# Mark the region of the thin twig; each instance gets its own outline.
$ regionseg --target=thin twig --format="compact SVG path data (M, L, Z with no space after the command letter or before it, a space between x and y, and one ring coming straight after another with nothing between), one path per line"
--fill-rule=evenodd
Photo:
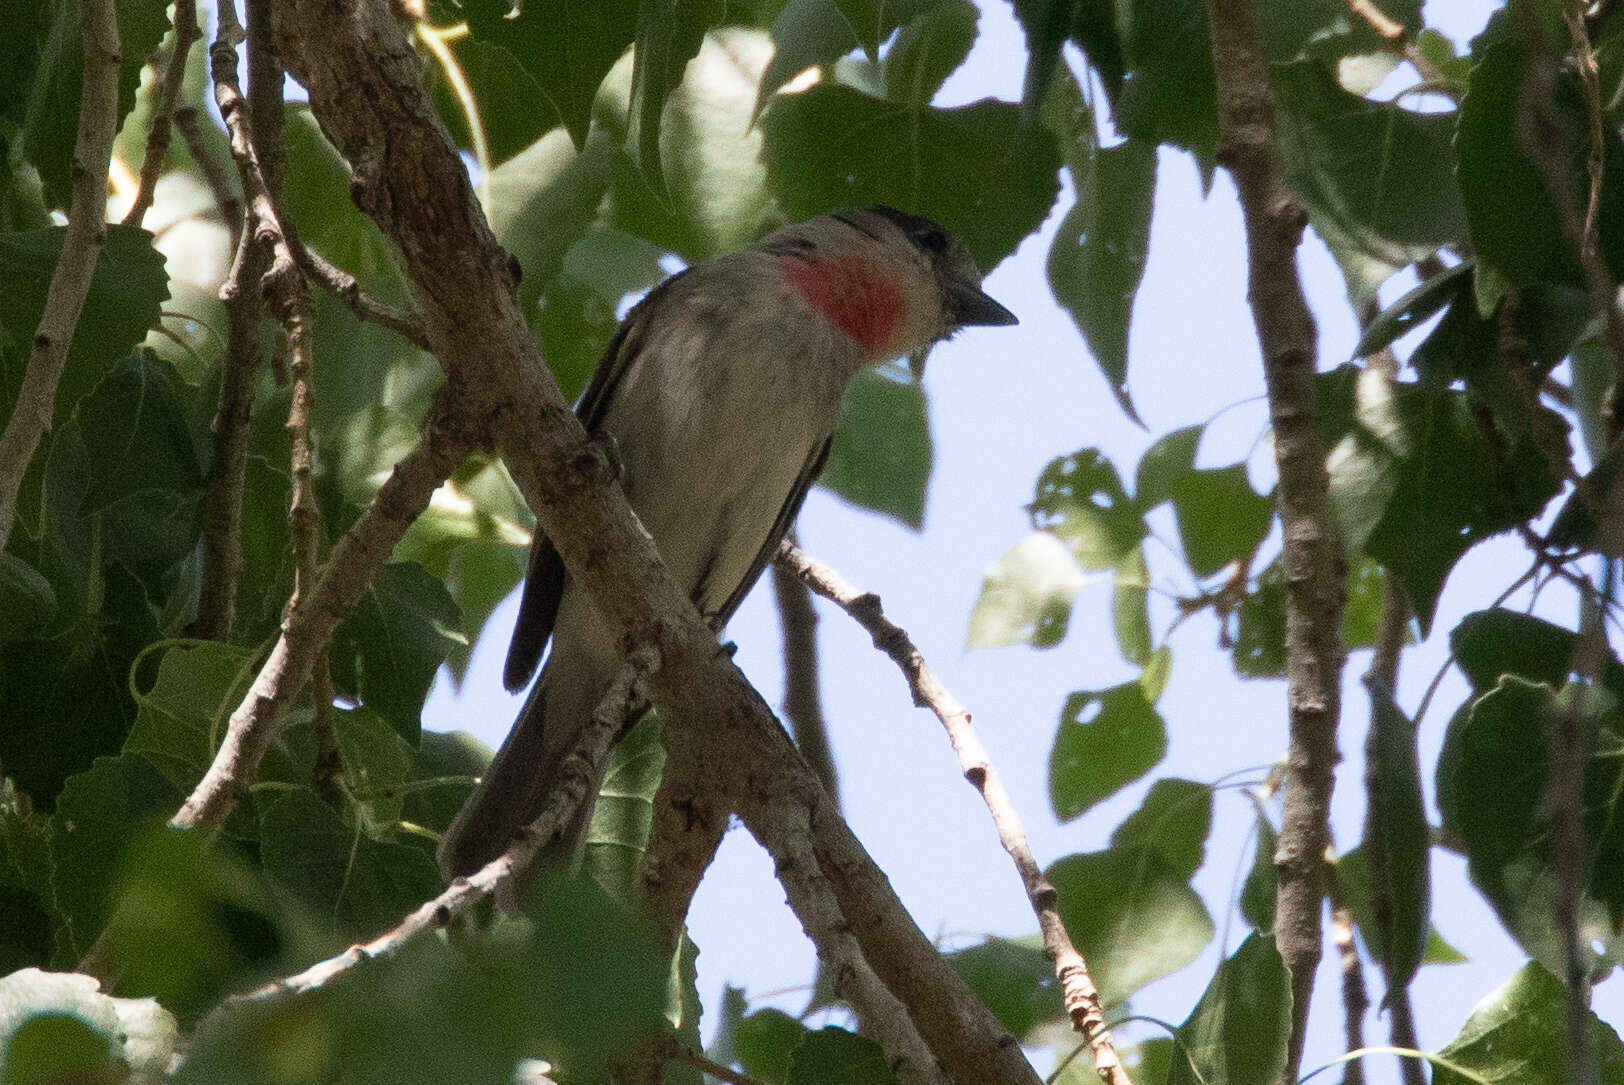
M1587 158L1591 192L1582 202L1570 170L1565 128L1555 105L1558 65L1545 47L1543 28L1526 3L1513 4L1525 44L1526 61L1518 99L1515 131L1518 148L1541 170L1568 242L1576 248L1595 314L1603 321L1604 338L1612 354L1616 378L1624 383L1624 320L1617 303L1617 289L1600 254L1595 233L1596 202L1600 195L1604 137L1594 61L1584 27L1581 8L1569 0L1567 14L1587 104L1589 143ZM1616 436L1624 419L1614 419L1609 427L1609 442Z
M113 0L84 0L81 12L83 63L82 91L73 158L69 219L13 412L0 436L0 551L5 549L15 519L17 494L40 440L51 427L58 385L98 259L105 242L107 176L118 118L117 103L121 44Z
M229 233L229 251L235 254L240 243L243 220L242 202L228 172L209 144L202 128L198 110L190 106L181 106L174 113L174 125L180 132L189 152L200 167L215 199L218 212Z
M1332 941L1338 952L1340 961L1344 1015L1345 1050L1351 1052L1364 1048L1364 1016L1369 1007L1369 1000L1355 938L1352 912L1344 905L1336 905L1332 912ZM1342 1085L1364 1085L1365 1078L1362 1059L1352 1059L1345 1066Z
M1411 608L1393 573L1385 571L1382 607L1370 672L1371 678L1388 690L1396 689L1401 654L1408 633ZM1389 844L1379 818L1367 816L1364 832L1364 845L1370 877L1371 904L1379 944L1391 947L1394 908L1389 877ZM1389 1008L1390 1036L1395 1047L1413 1048L1417 1044L1408 988L1397 990L1387 988L1383 1004ZM1383 783L1373 768L1380 762L1373 706L1365 753L1367 769L1366 777L1367 815L1379 808L1382 801L1377 792ZM1399 1059L1399 1067L1404 1085L1425 1085L1422 1064L1412 1059ZM1348 1065L1359 1065L1358 1059Z
M1323 876L1337 748L1343 650L1340 640L1347 565L1329 505L1326 451L1317 426L1316 335L1295 260L1307 218L1284 183L1275 140L1274 101L1254 21L1252 0L1213 0L1209 5L1219 116L1219 159L1234 180L1246 228L1249 270L1249 299L1261 351L1275 443L1287 610L1288 782L1275 862L1278 882L1276 942L1293 978L1292 1027L1286 1062L1277 1081L1295 1083L1301 1062L1316 971L1322 955Z
M1070 939L1058 912L1058 895L1034 857L1014 806L971 723L969 712L942 686L905 631L885 617L878 595L858 591L833 570L812 559L786 539L776 559L816 593L833 601L870 633L876 646L895 662L907 680L915 705L930 709L941 722L960 761L963 776L979 791L991 814L1002 844L1019 871L1042 934L1045 954L1052 962L1062 989L1064 1005L1074 1027L1091 1045L1096 1072L1109 1085L1130 1085L1130 1079L1118 1055L1085 960Z
M357 318L389 329L426 351L432 349L420 317L412 311L392 306L364 292L356 278L304 245L292 223L286 223L289 244L296 262L307 276L343 301Z
M137 194L122 223L129 226L140 226L153 201L156 185L163 171L171 141L171 122L182 92L190 48L201 36L194 0L175 0L173 23L174 42L159 85L144 155Z
M850 927L836 895L819 865L810 840L810 822L785 835L785 843L774 852L776 874L792 907L814 945L837 993L854 1007L861 1007L862 1030L879 1044L903 1085L946 1085L947 1079L910 1019L907 1009L874 973ZM794 812L795 817L805 819L809 813L803 808Z
M744 1073L714 1061L700 1054L690 1051L673 1038L669 1038L666 1050L666 1058L698 1069L708 1076L733 1085L761 1085L756 1080Z
M170 823L176 828L218 829L256 777L259 764L275 736L281 717L310 677L316 661L329 645L334 630L357 604L407 528L427 508L430 497L474 446L450 408L438 412L419 444L398 463L365 512L335 546L319 584L284 620L282 633L250 689L228 722L226 735L207 772Z
M455 879L443 893L416 908L394 927L369 942L311 966L304 971L225 1000L220 1011L245 1004L273 1005L325 986L363 962L391 957L418 935L447 927L452 921L526 869L539 851L563 829L583 800L590 781L597 778L631 706L641 703L648 678L659 666L658 651L647 645L632 650L560 769L559 781L542 813L515 836L503 853L471 876Z
M245 218L228 276L219 294L228 311L227 355L213 432L213 455L204 500L204 576L195 631L201 636L227 640L235 622L236 594L242 569L241 515L254 388L260 355L259 324L265 306L281 324L291 351L309 363L312 312L308 289L290 253L269 182L261 165L260 148L275 148L270 160L280 162L281 71L272 63L258 74L258 81L272 86L256 91L256 110L252 110L240 87L236 46L245 36L231 4L220 7L218 34L209 51L215 99L227 128L232 155L245 196ZM292 514L296 558L303 528L298 518L314 508L313 498L301 503L296 477ZM308 364L304 395L295 389L295 411L309 412ZM268 121L269 134L256 138L251 111ZM298 475L301 451L295 441L294 470ZM309 462L303 473L309 482Z
M1565 1049L1569 1076L1578 1085L1592 1085L1600 1078L1588 1025L1590 984L1588 948L1580 928L1580 911L1589 868L1583 805L1584 770L1590 749L1585 724L1595 709L1594 691L1607 650L1604 617L1586 593L1581 593L1580 631L1573 649L1571 698L1557 705L1545 722L1548 772L1546 801L1552 825L1552 849L1556 888L1554 915L1563 950L1567 1009ZM1514 5L1527 56L1514 125L1519 149L1541 169L1568 242L1576 247L1593 308L1603 322L1604 338L1612 354L1616 385L1624 383L1624 316L1619 313L1616 287L1600 255L1595 236L1596 201L1600 194L1604 139L1595 66L1578 0L1568 0L1564 12L1589 114L1589 199L1582 202L1569 166L1568 146L1555 102L1559 67L1547 47L1538 17L1526 1ZM1597 538L1606 539L1617 529L1618 509L1605 507L1597 511ZM1620 438L1624 417L1611 409L1607 424L1609 444Z
M1404 25L1390 17L1371 0L1346 0L1349 10L1369 24L1379 36L1390 41L1400 41L1404 35Z
M774 595L780 620L785 687L783 709L802 754L819 778L837 806L840 802L838 775L830 747L827 725L822 709L819 690L818 617L806 585L787 566L775 564L772 571Z

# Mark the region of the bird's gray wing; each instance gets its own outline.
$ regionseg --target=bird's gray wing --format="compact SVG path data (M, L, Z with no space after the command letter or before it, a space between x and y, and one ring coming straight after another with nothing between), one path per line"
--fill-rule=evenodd
M710 616L718 633L725 626L766 567L774 558L783 539L796 519L808 493L826 465L832 443L832 437L825 439L811 454L797 477L747 574L733 590L720 609Z
M532 549L518 616L504 667L504 687L515 693L529 682L551 637L565 583L565 569L557 550L538 525L533 536ZM649 313L658 306L657 300L684 272L665 280L633 308L612 339L576 407L576 414L590 434L596 435L619 382L641 349Z

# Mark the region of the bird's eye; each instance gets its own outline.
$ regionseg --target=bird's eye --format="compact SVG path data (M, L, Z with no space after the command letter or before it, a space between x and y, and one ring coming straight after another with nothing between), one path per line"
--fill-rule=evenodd
M914 232L913 240L922 250L933 255L939 255L944 253L949 249L950 239L944 230L931 224L921 227Z

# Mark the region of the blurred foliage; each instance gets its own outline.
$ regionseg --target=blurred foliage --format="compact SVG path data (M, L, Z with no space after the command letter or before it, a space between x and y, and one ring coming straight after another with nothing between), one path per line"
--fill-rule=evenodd
M620 743L591 827L585 880L547 880L528 917L475 922L290 1002L221 1001L376 935L439 888L432 848L490 755L469 737L421 732L422 700L443 664L459 679L496 606L520 580L531 517L498 459L471 457L413 526L333 643L335 779L318 780L317 706L308 690L291 709L255 783L213 847L162 825L200 778L272 642L290 589L288 391L260 367L242 512L244 567L230 643L192 639L201 585L200 519L223 350L227 232L200 163L178 138L145 229L111 225L0 568L0 1033L4 1081L514 1081L516 1064L582 1082L661 1030L697 1048L702 1008L722 1020L710 1055L767 1083L891 1082L894 1074L870 1039L728 995L720 1007L699 1006L693 943L663 955L632 908L665 751L652 716ZM674 268L739 248L787 220L879 201L939 219L989 272L1054 216L1046 276L1120 408L1133 417L1134 302L1152 247L1157 173L1170 155L1188 152L1209 186L1220 156L1204 0L1013 0L1027 44L1022 101L935 104L979 37L981 13L966 0L435 1L413 40L446 131L470 160L494 232L523 268L519 300L565 394L582 388L629 303ZM1259 0L1285 178L1340 267L1364 331L1354 359L1317 376L1336 531L1349 552L1344 646L1374 647L1390 596L1414 608L1403 642L1430 635L1452 569L1482 539L1517 531L1537 550L1541 518L1578 474L1568 431L1581 429L1604 494L1615 472L1603 409L1613 372L1563 205L1588 191L1587 153L1602 155L1597 252L1610 276L1624 275L1624 22L1606 5L1591 21L1604 114L1597 148L1555 3L1531 3L1533 32L1502 12L1469 44L1425 28L1420 0L1385 2L1408 54L1341 0ZM1434 774L1439 830L1429 825L1412 716L1384 690L1373 691L1376 771L1366 842L1335 862L1335 887L1394 994L1422 968L1459 960L1429 915L1431 849L1445 839L1531 962L1466 1021L1435 1080L1556 1081L1561 1067L1562 971L1542 730L1557 713L1577 714L1586 736L1583 936L1595 980L1624 960L1624 833L1620 832L1624 667L1608 653L1595 687L1571 680L1578 635L1550 622L1490 607L1447 632L1473 693L1454 710ZM1080 819L1156 769L1178 724L1158 707L1185 619L1210 610L1237 676L1274 681L1287 671L1285 584L1270 476L1251 461L1214 463L1197 424L1157 434L1136 466L1087 448L1056 456L1035 481L1029 532L989 569L969 622L970 647L1058 646L1081 606L1106 606L1121 660L1139 673L1086 674L1058 713L1047 787L1057 817ZM1206 857L1219 785L1160 777L1101 847L1051 862L1062 914L1110 1006L1202 958L1230 907L1251 930L1175 1034L1129 1051L1137 1082L1257 1082L1283 1065L1290 993L1272 937L1276 813L1256 797L1254 851L1217 860L1250 869L1221 917L1191 886ZM62 237L81 75L77 5L10 1L0 54L0 417L14 410ZM327 553L410 445L441 380L434 359L322 294L316 308L316 481ZM869 372L852 384L823 484L856 506L916 529L925 522L934 460L930 400L916 366ZM283 212L308 246L396 305L411 297L388 241L350 201L350 171L303 105L287 107ZM951 952L951 965L1023 1044L1071 1052L1052 969L1034 938L987 938ZM118 0L123 40L114 214L127 205L152 112L153 55L169 25L164 0ZM1565 553L1611 544L1572 497L1551 538ZM70 972L94 943L119 973L111 993ZM1603 1081L1624 1073L1617 1034L1590 1021ZM207 100L204 47L189 56L185 100ZM1413 264L1418 285L1383 308L1377 288ZM1419 63L1426 83L1392 95L1376 88ZM1532 161L1524 133L1536 112L1550 163ZM1530 74L1553 64L1548 100L1530 100ZM203 150L224 160L224 134L205 124ZM1089 1080L1079 1059L1054 1080Z

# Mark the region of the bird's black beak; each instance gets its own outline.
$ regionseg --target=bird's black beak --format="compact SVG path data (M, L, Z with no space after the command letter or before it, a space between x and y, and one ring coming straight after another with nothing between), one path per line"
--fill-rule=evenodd
M1018 324L1018 318L1009 310L975 286L965 285L956 285L950 289L948 299L950 314L956 326L1004 326Z

